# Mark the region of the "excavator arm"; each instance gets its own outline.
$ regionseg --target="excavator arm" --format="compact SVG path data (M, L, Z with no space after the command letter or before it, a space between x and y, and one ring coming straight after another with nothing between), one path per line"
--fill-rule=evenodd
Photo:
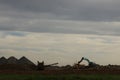
M88 64L90 63L89 59L82 57L82 59L77 63L79 64L84 60L85 60L89 63Z
M88 62L88 67L94 67L99 65L95 63L90 61L89 59L82 57L82 59L77 63L79 64L84 60Z
M83 58L79 61L78 62L79 65L84 59L84 57L82 57Z

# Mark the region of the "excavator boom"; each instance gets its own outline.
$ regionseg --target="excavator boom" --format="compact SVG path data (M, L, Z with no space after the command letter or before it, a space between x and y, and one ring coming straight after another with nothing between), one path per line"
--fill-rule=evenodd
M89 59L82 57L82 58L78 63L78 65L84 60L88 62L88 67L95 67L99 65L95 63L90 61Z
M84 59L84 57L82 57L83 58L79 61L78 62L79 65Z

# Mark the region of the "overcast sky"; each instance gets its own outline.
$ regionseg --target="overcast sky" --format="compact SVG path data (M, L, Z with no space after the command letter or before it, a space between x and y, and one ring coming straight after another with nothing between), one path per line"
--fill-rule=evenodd
M120 58L119 60L120 52L120 17L120 1L118 0L0 0L0 44L1 42L0 49L0 56L4 56L8 57L11 56L15 56L19 58L22 56L26 56L30 59L36 62L36 60L41 60L39 61L45 60L47 64L48 63L52 63L56 61L60 63L61 65L64 64L73 64L73 63L78 61L83 56L84 56L97 63L102 64L119 64Z

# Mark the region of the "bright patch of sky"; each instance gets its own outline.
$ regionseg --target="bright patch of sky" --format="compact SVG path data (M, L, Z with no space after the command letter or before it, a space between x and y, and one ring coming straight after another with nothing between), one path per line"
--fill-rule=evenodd
M119 55L120 48L119 50L120 44L120 37L116 36L91 35L71 34L62 34L44 33L37 33L23 32L17 31L13 32L3 31L4 32L0 32L0 56L4 56L8 57L11 56L15 56L18 58L20 58L22 56L26 56L34 62L36 63L38 59L40 61L44 60L46 63L50 64L49 63L59 62L59 65L71 64L71 65L80 60L82 56L89 58L90 60L100 64L119 64ZM9 34L7 33L15 33L13 34L7 35ZM20 35L20 36L18 35L19 33ZM4 34L4 38L3 36ZM111 59L112 57L112 61Z

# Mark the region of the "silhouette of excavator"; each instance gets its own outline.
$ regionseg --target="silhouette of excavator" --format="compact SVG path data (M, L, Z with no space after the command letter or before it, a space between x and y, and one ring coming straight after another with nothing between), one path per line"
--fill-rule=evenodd
M79 62L78 60L78 63L74 65L76 69L77 67L77 69L84 68L89 68L98 67L100 65L98 64L97 64L93 62L92 62L88 59L84 57L83 56ZM88 66L82 65L79 64L84 60L88 62Z
M78 64L79 64L84 60L88 62L88 67L95 67L100 65L95 63L93 62L92 62L88 59L84 57L82 57L82 58L79 62L78 60Z

